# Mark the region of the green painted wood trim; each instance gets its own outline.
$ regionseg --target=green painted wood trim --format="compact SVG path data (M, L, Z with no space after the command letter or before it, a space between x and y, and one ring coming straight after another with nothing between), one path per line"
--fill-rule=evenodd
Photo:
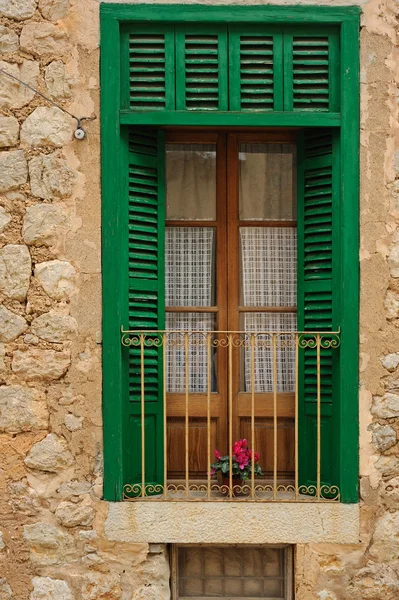
M227 6L211 6L207 5L205 9L203 4L186 5L182 4L143 4L128 5L105 3L100 6L101 19L115 19L121 21L143 21L190 22L236 22L243 23L247 22L279 23L339 24L359 17L360 8L356 6L338 7L312 6Z
M243 35L260 34L273 37L273 86L274 100L273 105L270 109L262 111L258 111L259 114L266 112L283 110L283 38L281 26L263 25L252 24L247 26L237 25L229 25L228 41L229 55L229 98L230 102L229 111L241 111L241 79L240 56L240 37Z
M325 26L319 28L303 26L300 27L287 25L283 29L284 61L283 75L284 79L284 111L293 111L294 100L293 85L293 38L297 36L300 37L327 37L329 41L329 92L330 100L328 110L331 114L339 113L340 106L340 102L339 92L340 88L339 81L340 76L339 65L339 41L340 31L339 27ZM317 108L313 110L317 113Z
M121 280L120 273L115 267L119 259L119 253L122 249L120 242L118 221L120 216L121 203L115 202L115 198L120 197L122 192L121 177L123 171L121 161L121 143L118 119L118 113L120 102L120 70L114 66L119 64L120 54L120 39L118 22L102 21L100 30L102 48L101 67L101 138L102 208L102 288L103 308L102 327L103 349L103 416L104 464L104 499L111 501L121 500L123 476L123 449L122 444L123 404L121 348L119 326L121 314L120 296Z
M173 126L202 126L215 127L219 126L266 127L270 126L281 127L339 127L341 119L340 113L312 113L307 111L291 113L277 112L242 113L227 112L177 111L156 111L146 112L120 111L120 123L124 125Z
M342 117L341 140L341 200L342 264L341 298L341 321L342 325L341 348L341 369L340 386L341 408L340 451L341 493L343 502L358 502L359 450L359 410L358 405L359 383L358 365L359 347L359 145L360 112L359 105L359 19L342 24L341 39L341 78L342 84L341 95Z
M176 60L176 111L182 111L191 110L187 107L186 66L186 60L185 43L186 35L198 35L202 34L214 35L218 35L218 111L228 111L228 64L223 60L227 55L228 50L227 37L227 28L226 24L220 25L195 24L193 27L191 24L180 25L176 26L175 48ZM201 111L190 109L197 113Z

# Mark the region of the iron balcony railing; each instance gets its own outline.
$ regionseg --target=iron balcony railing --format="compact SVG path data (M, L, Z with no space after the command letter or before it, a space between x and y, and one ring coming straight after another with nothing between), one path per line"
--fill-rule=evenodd
M170 501L272 501L299 502L340 501L339 487L330 483L325 475L330 466L323 464L323 422L326 407L333 400L333 363L340 344L340 332L260 331L147 331L125 330L121 328L121 343L134 354L129 393L133 394L139 407L141 462L138 469L140 480L124 485L123 500ZM146 420L150 402L162 402L163 454L163 473L159 481L153 481L148 475L146 452L148 434ZM306 481L301 473L300 460L301 428L301 411L306 403L312 407L313 423L310 445L314 450ZM240 415L245 423L248 479L240 480L234 473L234 443L244 437ZM216 443L228 457L224 475L214 473L211 466L217 461L214 452ZM193 448L191 436L195 421L200 421L207 434ZM185 435L176 437L168 430L171 417L177 419ZM290 424L292 434L289 439L280 426L283 421ZM176 452L181 458L180 470L173 462ZM215 418L219 424L219 433L215 435ZM262 470L262 475L256 475L257 463ZM202 466L198 467L198 455L202 456Z

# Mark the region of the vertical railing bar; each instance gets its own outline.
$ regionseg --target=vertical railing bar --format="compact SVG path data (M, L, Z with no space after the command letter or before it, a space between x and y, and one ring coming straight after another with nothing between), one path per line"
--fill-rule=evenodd
M298 379L299 373L299 334L295 332L295 497L297 501L299 497L299 456L298 447L299 439L298 416L299 392L299 383Z
M189 494L189 359L188 355L189 341L188 332L185 332L184 335L185 359L185 486L185 490L186 500L188 500Z
M141 390L141 459L142 478L141 491L141 496L145 498L145 393L144 352L144 334L140 333L140 358Z
M252 465L251 480L251 496L253 500L255 496L255 441L254 436L255 414L255 334L251 332L251 449L252 453L251 460Z
M207 495L209 500L211 496L211 477L210 473L211 467L211 421L210 409L211 389L211 334L209 331L207 334Z
M274 462L273 469L273 499L276 500L277 496L277 430L277 363L276 365L277 357L277 338L276 333L273 333L272 341L273 349L273 444L274 448L273 453Z
M228 367L229 375L229 498L232 499L233 495L233 488L232 457L232 448L233 444L232 435L232 421L233 387L232 367L233 349L233 339L231 334L229 332L228 337L228 345L229 349L228 356L229 363Z
M321 432L321 381L320 358L320 334L318 333L316 337L317 353L317 499L320 500L321 490L320 491L321 481L320 465L321 461L321 438L320 440Z
M163 406L164 428L164 491L165 499L167 499L168 488L167 479L167 417L167 335L165 331L162 336L163 352Z

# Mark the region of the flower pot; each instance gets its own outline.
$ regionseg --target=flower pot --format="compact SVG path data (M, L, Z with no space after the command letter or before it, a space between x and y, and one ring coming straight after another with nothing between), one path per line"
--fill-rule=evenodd
M233 497L247 496L250 493L248 481L240 478L233 477L232 481L233 493ZM230 479L228 474L226 475L219 471L216 473L218 483L221 487L223 486L226 488L219 491L225 496L229 496ZM240 489L244 486L248 486L248 489L244 490Z

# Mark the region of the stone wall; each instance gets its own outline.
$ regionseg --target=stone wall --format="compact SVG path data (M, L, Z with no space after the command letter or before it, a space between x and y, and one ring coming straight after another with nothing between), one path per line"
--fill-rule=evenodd
M72 139L75 121L27 89L0 75L0 565L0 600L74 600L83 599L161 600L169 598L167 549L163 546L110 541L103 533L108 507L102 500L101 341L99 116L98 45L99 0L0 0L0 67L23 79L75 114L95 118L87 123L88 137L83 143ZM397 68L395 29L398 6L394 0L363 0L362 34L361 244L361 379L360 402L361 436L361 544L353 546L323 544L297 546L296 585L298 600L392 600L399 597L399 381L399 146L397 136ZM339 0L317 4L340 5L354 2Z

